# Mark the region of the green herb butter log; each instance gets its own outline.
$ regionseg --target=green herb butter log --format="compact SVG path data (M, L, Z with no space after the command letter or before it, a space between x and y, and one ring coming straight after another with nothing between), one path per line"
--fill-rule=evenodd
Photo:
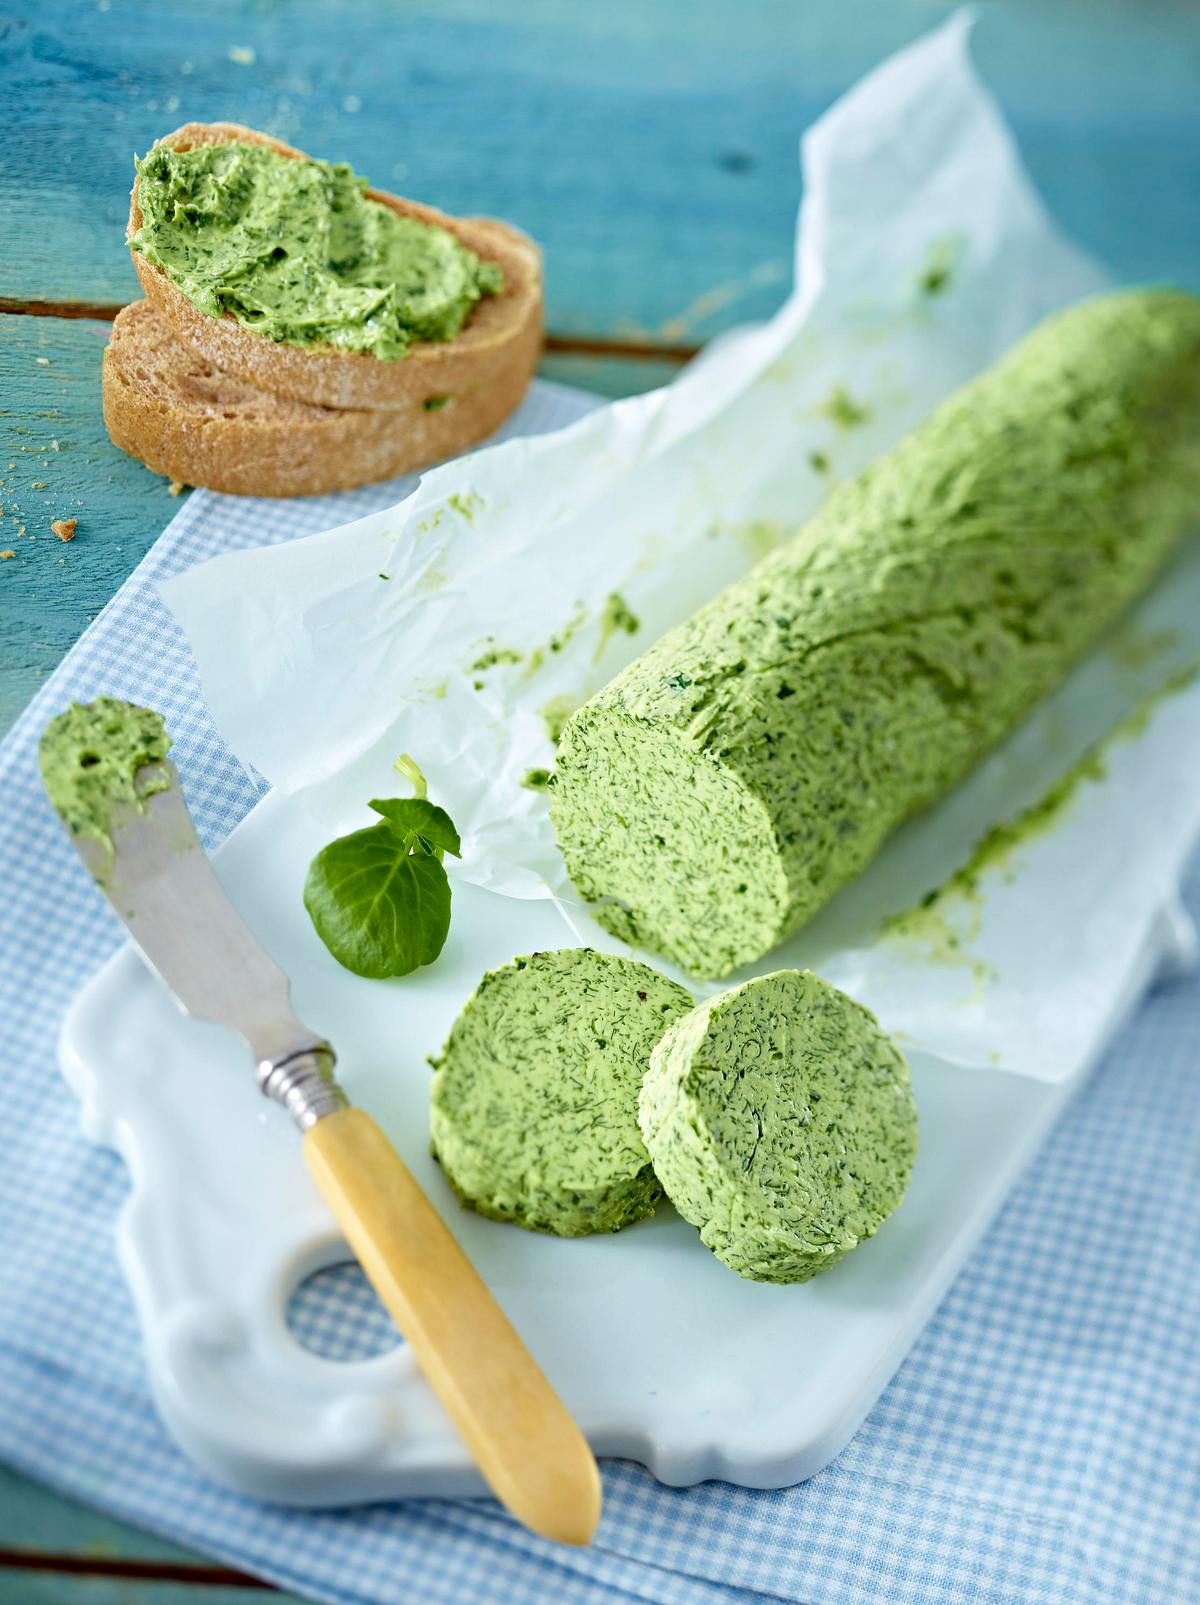
M569 873L605 925L621 937L672 957L692 973L720 976L767 953L864 867L896 824L951 786L1055 685L1084 650L1150 581L1200 506L1200 299L1169 291L1125 292L1082 304L1042 324L992 369L953 395L890 453L834 493L801 532L635 661L566 723L559 748L551 810Z

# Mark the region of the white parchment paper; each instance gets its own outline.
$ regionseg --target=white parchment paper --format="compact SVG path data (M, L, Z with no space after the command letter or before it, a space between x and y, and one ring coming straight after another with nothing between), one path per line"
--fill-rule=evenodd
M1048 312L1103 287L1102 275L1059 235L1026 181L1009 133L967 60L968 20L961 15L863 80L805 135L794 292L771 323L728 336L663 390L588 411L571 395L541 386L532 403L541 420L577 419L551 434L509 440L433 471L398 506L314 538L221 557L168 584L165 594L195 649L210 706L231 746L274 784L327 815L332 831L366 823L368 798L404 790L392 761L410 752L463 833L462 877L515 899L555 896L580 937L614 948L572 897L541 794L521 785L528 769L554 762L542 711L555 697L577 702L816 509L829 484L859 470ZM1126 624L1010 742L939 806L901 830L862 878L758 969L808 963L867 1003L909 1044L968 1065L997 1065L1052 1081L1071 1075L1096 1048L1200 826L1200 694L1193 688L1164 701L1105 757L1106 776L1083 784L1056 824L982 876L976 897L940 902L934 935L897 934L884 925L962 865L983 830L1028 805L1145 693L1200 651L1200 561L1188 551ZM605 632L606 599L617 593L640 622L636 634ZM521 948L519 905L514 905L514 952Z

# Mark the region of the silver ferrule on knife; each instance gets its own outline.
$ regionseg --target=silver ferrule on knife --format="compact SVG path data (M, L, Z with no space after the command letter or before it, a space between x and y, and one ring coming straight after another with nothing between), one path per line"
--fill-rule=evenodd
M314 1040L311 1045L274 1059L262 1059L258 1066L258 1083L262 1092L282 1105L302 1131L306 1131L324 1117L347 1105L347 1100L334 1075L336 1059L332 1048L327 1041Z

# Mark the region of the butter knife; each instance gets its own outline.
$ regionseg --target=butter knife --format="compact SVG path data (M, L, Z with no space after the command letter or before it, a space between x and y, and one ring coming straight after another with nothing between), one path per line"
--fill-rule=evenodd
M401 1331L495 1496L527 1527L550 1540L579 1545L589 1543L599 1519L601 1496L597 1465L586 1440L472 1265L381 1129L364 1111L351 1107L336 1079L333 1047L303 1026L291 1009L289 980L260 945L226 897L197 838L175 766L165 756L133 773L132 800L113 804L103 838L81 833L62 815L78 851L144 958L190 1016L225 1024L246 1040L257 1063L260 1089L285 1107L301 1131L305 1160L362 1268Z

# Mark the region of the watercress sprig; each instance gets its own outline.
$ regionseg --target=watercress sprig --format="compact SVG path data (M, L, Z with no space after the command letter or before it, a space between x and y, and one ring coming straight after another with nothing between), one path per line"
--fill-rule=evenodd
M337 839L321 850L310 864L304 890L304 904L322 941L337 960L354 973L371 978L398 977L435 961L444 946L450 923L451 891L442 855L462 856L458 832L445 811L422 796L405 799L375 799L369 805L381 818L381 822Z

